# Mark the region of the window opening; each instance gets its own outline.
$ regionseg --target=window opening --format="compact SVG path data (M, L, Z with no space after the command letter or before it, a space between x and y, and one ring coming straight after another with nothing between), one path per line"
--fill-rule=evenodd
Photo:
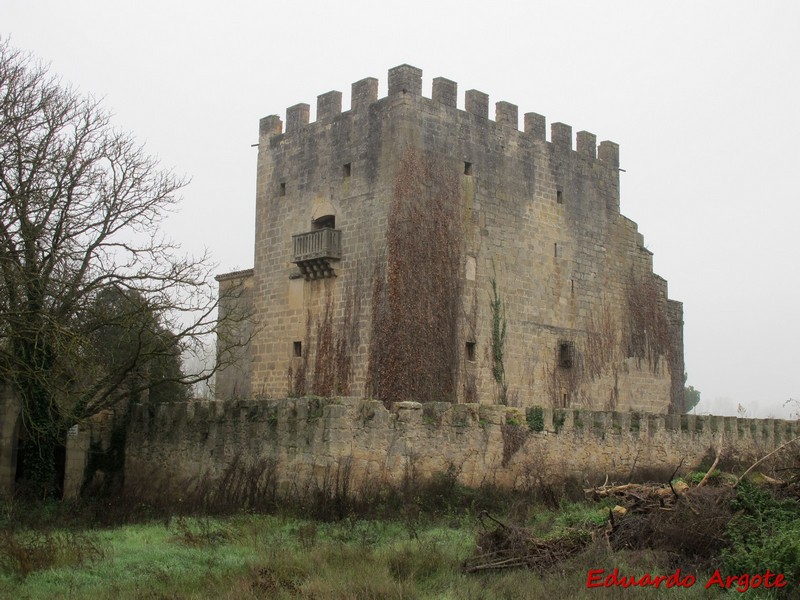
M294 341L293 344L293 355L296 357L302 357L302 342L300 341Z
M343 176L346 178L351 176L351 163L347 163L343 165Z
M279 196L285 196L286 194L286 184L285 182L281 182L279 186Z
M328 228L335 229L335 215L325 215L312 221L312 229L315 230Z
M465 346L467 360L473 362L475 361L475 356L476 342L466 342L466 348Z
M464 175L472 176L473 172L473 166L471 162L465 162L464 165Z
M563 204L563 192L559 187L556 192L556 197L558 205L559 204Z
M574 342L570 341L559 341L558 346L558 363L560 367L567 368L571 368L574 363L574 357L575 349Z

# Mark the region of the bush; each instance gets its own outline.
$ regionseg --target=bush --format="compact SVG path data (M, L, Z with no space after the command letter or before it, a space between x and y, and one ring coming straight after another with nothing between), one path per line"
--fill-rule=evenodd
M535 406L527 409L526 412L526 420L531 431L538 432L542 432L544 429L544 415L542 407Z
M724 566L730 573L763 573L768 569L774 573L782 573L788 582L797 582L800 578L800 504L792 499L777 499L770 492L744 480L739 484L737 495L733 502L733 509L740 512L729 524L725 532L731 545L722 552ZM788 586L781 591L787 594Z

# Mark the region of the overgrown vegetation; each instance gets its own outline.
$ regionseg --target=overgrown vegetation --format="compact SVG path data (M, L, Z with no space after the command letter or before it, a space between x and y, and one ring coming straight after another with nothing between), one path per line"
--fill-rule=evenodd
M626 296L629 318L625 325L627 356L646 361L651 371L658 374L659 364L662 357L670 358L672 350L672 341L666 308L666 298L662 296L657 282L654 276L646 277L636 277L631 273L626 291Z
M14 578L24 579L33 572L49 569L87 567L105 558L105 551L97 536L87 532L36 530L17 531L6 527L0 533L0 573L4 573Z
M289 368L289 395L294 396L303 396L302 390L309 389L311 394L324 397L345 396L350 394L353 354L356 350L360 341L361 281L361 269L357 266L355 275L344 291L344 311L340 319L334 319L334 301L331 280L327 279L322 283L325 287L324 306L321 316L317 318L313 340L311 336L311 311L308 312L306 334L303 342L304 350L300 367L294 374L291 364ZM312 357L313 369L310 385L306 381Z
M800 504L795 490L794 497L782 498L744 479L739 485L732 507L737 512L725 530L729 544L722 552L723 562L728 571L739 573L762 573L767 569L784 575L788 581L800 586L800 519ZM792 597L792 593L786 592L785 597Z
M492 317L491 340L492 364L492 374L498 390L498 403L504 405L508 404L508 385L505 372L504 355L507 332L507 323L504 304L499 294L496 277L494 275L491 280L490 308Z
M459 485L455 466L429 479L421 479L409 468L407 480L396 488L375 485L352 490L346 462L332 468L317 486L294 490L294 501L271 503L270 516L236 512L224 518L209 515L233 504L236 494L250 496L242 480L257 473L238 465L219 484L239 491L226 496L207 478L204 494L182 497L174 504L140 510L125 502L117 513L111 503L102 508L124 522L132 517L145 523L96 531L98 511L88 503L81 506L46 502L23 506L5 503L0 518L0 596L19 598L255 598L529 598L534 597L619 598L620 588L586 589L589 570L635 576L672 574L677 568L696 577L696 585L682 589L628 588L624 594L640 598L719 598L726 592L718 586L704 589L716 568L727 575L783 573L789 583L786 589L769 591L775 597L794 597L800 577L800 513L794 480L776 491L747 480L733 488L734 477L693 472L669 486L599 488L612 492L598 502L571 501L563 494L554 508L546 508L530 495L500 491L487 485L473 490ZM666 504L660 507L659 490L664 490ZM754 597L772 597L762 589ZM204 496L222 502L199 501ZM654 501L656 510L645 510Z
M619 361L620 356L620 328L613 315L608 301L605 297L598 310L593 310L590 317L590 328L585 341L581 364L591 379L595 379L608 373L609 368Z
M31 490L42 496L58 493L56 458L72 425L149 392L153 400L182 394L180 387L208 379L217 367L203 368L201 360L195 373L181 372L178 357L204 357L206 337L214 334L226 319L217 320L217 302L212 263L205 257L186 256L158 230L163 219L175 206L186 180L161 167L132 136L113 127L110 115L95 98L82 96L64 84L36 60L0 38L0 380L11 386L21 406L21 470ZM228 348L224 343L218 349L224 363Z
M526 410L526 420L531 431L538 432L542 432L544 429L544 417L543 408L538 406L530 407Z
M386 230L386 268L375 268L371 303L373 316L370 343L366 396L389 403L406 400L455 401L461 356L458 325L462 310L460 271L463 252L461 183L451 164L434 156L424 155L411 147L403 152L395 177Z
M501 426L502 437L503 441L503 454L501 463L503 467L507 466L511 459L524 445L529 433L529 429L521 424L515 419L508 419L506 423Z

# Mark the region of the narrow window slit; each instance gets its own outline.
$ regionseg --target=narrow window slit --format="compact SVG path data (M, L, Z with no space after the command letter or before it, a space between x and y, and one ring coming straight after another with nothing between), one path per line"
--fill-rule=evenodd
M466 357L468 361L474 362L476 354L475 355L476 343L474 342L470 342L468 341L465 348L466 352Z

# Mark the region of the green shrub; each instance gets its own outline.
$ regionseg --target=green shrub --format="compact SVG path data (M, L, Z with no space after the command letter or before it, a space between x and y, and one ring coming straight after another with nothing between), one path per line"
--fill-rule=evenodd
M526 414L526 420L531 431L540 432L544 430L544 416L542 407L535 406L527 409Z
M707 471L696 471L690 473L684 478L686 482L692 485L697 485L705 478ZM716 480L719 480L721 473L722 472L718 470L714 470L709 477L707 483L710 483Z
M745 480L738 487L733 507L739 514L731 520L725 531L731 545L721 553L726 571L733 573L763 573L768 569L774 573L782 573L790 585L780 591L786 593L790 586L800 579L800 504L792 499L778 499L771 493Z
M562 502L559 510L555 518L554 529L560 535L565 530L573 528L592 528L604 525L608 520L608 507L598 507L596 504L588 505L582 502Z

